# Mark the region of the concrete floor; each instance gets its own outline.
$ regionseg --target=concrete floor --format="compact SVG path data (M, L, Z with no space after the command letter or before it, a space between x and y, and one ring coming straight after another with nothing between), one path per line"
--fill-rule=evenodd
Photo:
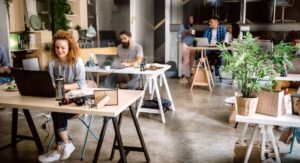
M213 89L211 93L205 88L196 87L191 91L188 85L180 85L177 79L168 79L170 88L176 108L176 112L167 111L166 116L166 124L160 123L160 115L142 113L139 118L139 121L149 153L152 163L168 162L172 163L177 162L190 162L229 163L234 161L234 145L238 135L241 131L243 125L239 125L236 131L228 122L228 111L224 105L224 97L231 96L234 91L231 86L224 80L222 84L218 83ZM88 140L88 147L83 161L79 160L80 155L86 130L79 120L69 120L69 132L76 149L69 159L61 162L92 162L93 157L97 142L90 134ZM34 143L30 141L23 141L18 143L16 149L8 148L4 150L0 151L0 162L37 162L38 151ZM129 113L125 113L121 129L123 140L125 145L134 145L139 146L138 138L132 121ZM8 109L0 112L0 123L1 127L0 136L0 147L6 144L10 141L11 119L11 114L8 113ZM112 123L110 122L105 136L102 150L99 158L99 162L110 162L109 159L114 136ZM46 149L53 132L52 122L49 123L50 127L50 134L41 128L41 124L47 119L43 117L33 118L36 125L44 146ZM300 145L296 143L293 154L281 154L282 162L300 162ZM127 157L128 162L145 162L144 154L136 152L131 152ZM30 135L24 116L19 117L19 133ZM93 122L93 129L98 135L102 124L102 118L97 116ZM281 152L286 152L290 146L279 143ZM117 151L113 162L118 162L119 156ZM37 112L32 112L32 116L40 114ZM249 136L253 129L249 129L248 136ZM276 132L277 138L279 133Z

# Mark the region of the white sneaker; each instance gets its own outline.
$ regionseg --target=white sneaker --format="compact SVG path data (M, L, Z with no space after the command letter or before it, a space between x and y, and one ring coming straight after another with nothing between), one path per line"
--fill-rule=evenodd
M52 150L44 154L39 156L38 158L39 162L46 163L52 162L60 159L61 155L57 150Z
M69 158L71 154L75 149L75 146L71 143L73 142L69 142L69 143L63 145L63 149L62 154L60 158L60 160L64 160Z

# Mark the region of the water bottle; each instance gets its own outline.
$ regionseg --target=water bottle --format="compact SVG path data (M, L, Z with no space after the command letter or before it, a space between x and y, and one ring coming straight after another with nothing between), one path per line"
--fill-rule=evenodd
M61 100L65 97L64 88L64 78L60 77L58 77L55 79L56 91L56 100Z

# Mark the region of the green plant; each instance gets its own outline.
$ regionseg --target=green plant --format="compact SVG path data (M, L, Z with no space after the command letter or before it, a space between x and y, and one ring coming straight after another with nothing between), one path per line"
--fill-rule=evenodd
M107 58L106 59L103 64L105 65L103 66L111 66L113 61L113 59L109 57Z
M292 65L291 60L295 58L295 56L296 48L295 48L289 43L280 42L280 44L276 45L273 50L273 51L268 53L270 54L269 56L272 61L273 65L274 64L276 72L282 75L283 77L286 73L286 70L289 68L293 68L293 63Z
M69 14L71 12L71 8L69 4L68 5L67 0L55 0L53 6L54 11L53 14L53 29L51 29L55 32L61 29L66 30L70 29L69 24L70 21L66 18L66 14Z
M52 47L52 43L50 42L46 43L44 43L43 48L44 46L43 50L47 52L50 52Z
M233 74L234 74L235 78L237 82L237 86L243 98L251 98L255 97L255 93L259 92L261 89L259 82L262 80L269 79L271 82L276 76L276 72L274 68L274 65L270 59L269 53L262 50L256 38L253 38L251 34L247 33L243 38L243 39L233 43L232 46L232 52L227 48L225 44L218 45L222 50L222 56L225 62L224 70ZM272 84L268 84L267 87L271 88Z

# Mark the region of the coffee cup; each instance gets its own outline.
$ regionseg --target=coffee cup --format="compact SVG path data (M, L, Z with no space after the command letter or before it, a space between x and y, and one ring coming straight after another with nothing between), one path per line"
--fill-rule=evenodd
M194 35L195 35L196 30L195 32L195 30L191 30L191 34Z

